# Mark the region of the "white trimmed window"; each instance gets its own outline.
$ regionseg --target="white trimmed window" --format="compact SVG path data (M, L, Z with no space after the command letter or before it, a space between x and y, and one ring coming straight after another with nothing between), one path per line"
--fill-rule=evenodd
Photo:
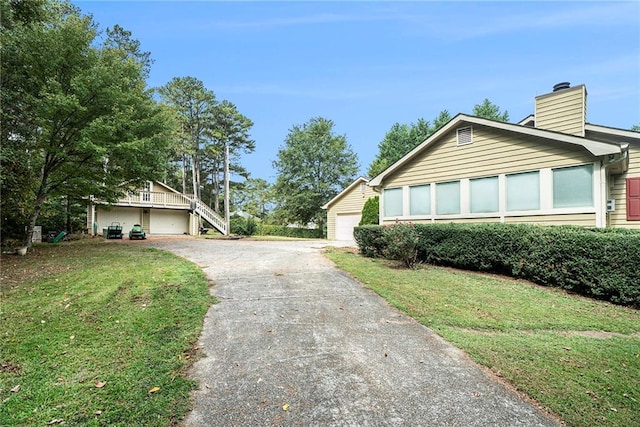
M395 217L402 216L403 212L402 188L392 188L390 189L385 189L383 195L384 193L384 217Z
M431 212L431 198L430 185L425 185L414 186L410 187L410 193L409 197L410 203L410 215L429 215Z
M536 210L540 209L540 172L536 171L509 175L506 176L506 207L507 211L515 211Z
M436 184L436 213L440 215L451 214L460 214L460 184L459 180L454 182L442 183Z
M472 127L464 127L466 128L461 128L457 129L456 133L457 137L457 144L458 146L470 144L473 142L473 136Z
M141 200L145 202L147 202L151 201L152 182L151 181L147 181L144 185L142 189L141 196Z
M553 175L553 208L582 207L591 207L594 205L593 196L593 164L555 169L552 171Z
M470 209L471 213L476 213L497 212L499 209L499 196L498 177L487 177L489 178L471 179L470 182Z

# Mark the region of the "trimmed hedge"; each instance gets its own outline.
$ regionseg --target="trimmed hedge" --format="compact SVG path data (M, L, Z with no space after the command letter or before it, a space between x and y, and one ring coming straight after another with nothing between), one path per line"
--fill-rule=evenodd
M589 229L572 226L551 226L495 224L416 224L415 229L419 237L418 250L418 261L472 270L499 273L530 280L539 284L557 287L591 297L640 308L640 233L629 230L613 229ZM383 256L389 244L384 239L383 226L356 227L354 235L362 254L370 257Z
M255 235L272 236L277 236L312 239L323 238L323 234L322 230L317 229L295 228L278 225L258 224L258 226Z
M368 257L378 257L382 256L383 250L386 245L383 236L383 227L378 225L365 225L354 228L354 239L358 245L360 253Z

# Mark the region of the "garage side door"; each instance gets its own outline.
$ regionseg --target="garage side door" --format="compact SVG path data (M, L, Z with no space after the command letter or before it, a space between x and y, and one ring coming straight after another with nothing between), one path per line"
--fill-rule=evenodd
M188 223L189 219L188 212L183 210L152 209L150 213L150 234L183 234L188 233Z
M353 240L353 228L357 226L361 218L361 214L359 213L357 214L338 214L336 217L336 240Z

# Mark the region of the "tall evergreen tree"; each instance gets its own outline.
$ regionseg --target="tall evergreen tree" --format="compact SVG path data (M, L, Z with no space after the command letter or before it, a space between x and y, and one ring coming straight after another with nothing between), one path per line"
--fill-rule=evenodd
M501 112L500 107L494 104L488 99L485 98L482 104L476 104L473 108L472 114L479 117L505 122L509 122L509 116L508 111Z
M378 146L378 153L368 168L367 173L369 177L375 177L410 151L445 124L451 119L447 110L442 110L434 120L432 124L421 118L415 123L409 125L396 123L392 126Z

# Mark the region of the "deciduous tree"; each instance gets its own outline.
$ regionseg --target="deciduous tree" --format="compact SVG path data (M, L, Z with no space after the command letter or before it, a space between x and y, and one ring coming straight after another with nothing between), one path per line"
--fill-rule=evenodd
M334 123L328 119L317 117L302 125L295 125L291 128L283 146L278 150L277 159L273 163L277 173L277 179L273 189L280 217L285 221L304 225L313 221L319 228L323 228L326 212L320 207L334 197L355 179L358 169L358 160L344 135L336 135L333 131Z
M168 119L146 88L145 76L148 56L138 50L138 45L127 32L119 28L109 31L103 41L98 40L98 27L89 16L83 16L77 8L64 1L36 2L36 9L24 8L26 2L3 2L2 47L2 138L3 234L6 230L5 209L19 209L14 226L28 226L23 241L29 247L33 230L43 206L48 200L60 197L87 198L92 195L108 200L115 200L126 191L158 176L165 166L164 147ZM11 197L18 194L24 195L17 205L12 203Z
M262 218L266 217L269 211L269 206L272 202L271 186L266 180L258 178L247 178L243 183L239 184L233 194L233 205L244 212L257 217Z

